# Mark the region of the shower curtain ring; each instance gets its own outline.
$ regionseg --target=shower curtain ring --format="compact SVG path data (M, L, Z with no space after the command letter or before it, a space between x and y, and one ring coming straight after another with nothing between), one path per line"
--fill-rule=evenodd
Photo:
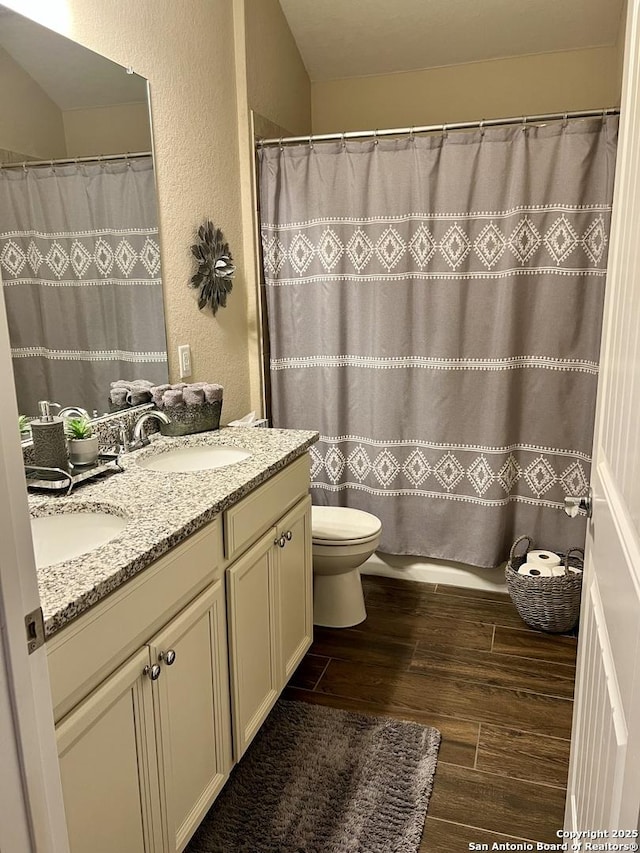
M309 137L309 149L312 150L314 149L313 141L313 137L311 134Z
M527 124L528 118L527 116L523 116L522 131L526 133L528 129L528 125Z
M447 139L448 137L448 131L447 124L443 124L442 131L442 137L443 139Z
M563 126L562 124L563 129L567 127L568 123L568 115L565 111L563 118Z
M343 150L346 150L346 141L345 132L342 132L341 137L341 145Z
M378 139L378 129L375 129L374 132L374 145L378 145L379 140Z
M283 139L284 138L280 137L279 142L279 147L280 151L283 151Z
M482 119L480 122L479 126L480 132L481 137L484 137L485 133L484 125L485 119Z
M607 112L606 108L604 108L602 114L602 122L603 126L606 124Z
M410 130L409 137L409 141L414 141L415 139L414 131L414 127L412 126Z

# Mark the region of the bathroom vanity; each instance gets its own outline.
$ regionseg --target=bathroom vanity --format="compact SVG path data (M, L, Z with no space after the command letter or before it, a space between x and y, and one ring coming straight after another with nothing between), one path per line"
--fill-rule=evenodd
M31 499L34 514L100 508L124 513L129 521L122 535L85 556L39 570L59 758L70 843L73 853L151 853L182 850L257 732L312 640L312 582L308 447L318 438L316 433L281 430L229 429L184 439L160 439L149 448L125 456L125 472L85 488L71 499ZM201 448L215 443L240 447L252 454L241 462L214 470L163 473L143 466L150 457L180 446Z

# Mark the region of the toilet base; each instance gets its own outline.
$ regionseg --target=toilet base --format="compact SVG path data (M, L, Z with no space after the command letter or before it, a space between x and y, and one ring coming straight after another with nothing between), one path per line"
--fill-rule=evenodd
M337 628L351 627L364 621L367 617L365 606L361 580L358 567L338 574L322 574L314 573L314 625Z

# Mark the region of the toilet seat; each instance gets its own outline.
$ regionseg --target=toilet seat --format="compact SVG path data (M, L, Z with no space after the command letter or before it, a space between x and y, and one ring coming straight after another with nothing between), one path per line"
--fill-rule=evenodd
M363 544L373 541L379 536L382 526L381 522L376 516L361 510L343 507L312 506L311 514L312 518L312 540L314 544L330 547L343 547L351 545Z

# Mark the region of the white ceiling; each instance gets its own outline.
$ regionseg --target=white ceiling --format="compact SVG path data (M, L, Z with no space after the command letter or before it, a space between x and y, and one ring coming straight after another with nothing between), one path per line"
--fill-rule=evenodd
M83 108L146 101L146 80L136 75L128 75L121 66L30 20L0 5L0 44L12 57L39 85L61 110Z
M613 45L617 39L624 0L279 0L312 81L422 69L527 54L544 53L589 47Z

